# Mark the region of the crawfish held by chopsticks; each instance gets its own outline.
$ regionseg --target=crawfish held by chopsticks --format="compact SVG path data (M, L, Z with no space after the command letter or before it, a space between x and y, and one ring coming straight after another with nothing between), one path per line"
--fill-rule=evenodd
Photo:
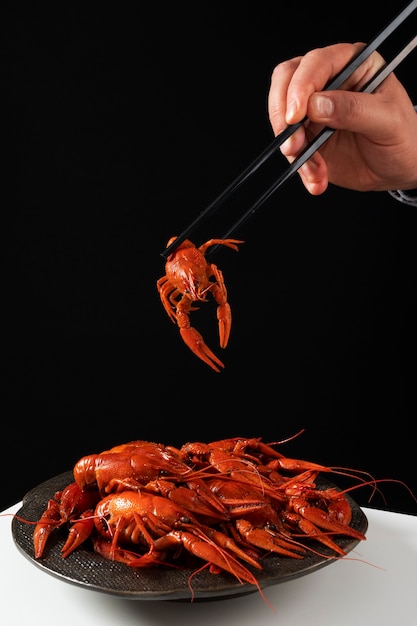
M227 292L222 272L215 264L206 262L205 254L208 248L215 245L224 245L238 252L238 245L244 241L233 239L211 239L204 244L197 248L191 241L185 240L169 255L165 265L166 274L157 281L157 288L163 305L170 319L179 326L181 336L187 346L203 361L218 373L225 365L206 344L201 334L191 326L189 316L190 312L199 309L192 304L198 302L206 302L209 292L217 302L217 315L219 331L220 347L225 348L229 340L232 319L230 305L227 300ZM173 236L168 242L167 247L177 238Z

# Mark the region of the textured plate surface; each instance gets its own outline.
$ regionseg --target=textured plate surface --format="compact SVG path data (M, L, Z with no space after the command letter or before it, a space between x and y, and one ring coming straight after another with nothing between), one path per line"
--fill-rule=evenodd
M106 559L94 553L91 547L85 544L64 560L60 554L67 535L67 530L63 527L53 532L49 538L43 558L34 559L33 540L34 525L25 523L20 518L34 521L40 519L49 498L73 481L72 472L65 472L41 484L26 494L21 507L12 523L12 533L16 546L33 564L47 573L72 584L119 597L140 600L192 600L189 579L194 570L157 567L146 569L134 569L124 564ZM275 555L266 557L262 562L264 568L260 571L249 567L256 577L261 588L280 583L312 573L336 561L332 553L320 544L312 541L311 547L319 550L323 556L309 553L302 559L294 559ZM257 586L240 582L228 573L212 575L205 569L192 578L192 587L195 600L215 600L257 592ZM368 525L368 520L363 512L353 499L347 496L352 508L352 527L365 535ZM335 536L336 543L348 553L360 542L355 539ZM320 488L336 487L333 483L322 479L317 483Z

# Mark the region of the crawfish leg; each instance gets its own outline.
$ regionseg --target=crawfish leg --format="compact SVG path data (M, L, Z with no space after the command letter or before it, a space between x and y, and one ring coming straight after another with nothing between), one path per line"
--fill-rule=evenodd
M164 276L157 281L157 288L160 295L161 301L167 314L174 323L176 322L175 311L176 303L176 299L180 293L178 289L173 289L167 277L168 276Z
M244 241L235 239L227 238L229 239L211 239L204 244L199 247L200 252L205 253L207 249L211 246L218 245L223 245L229 247L237 252L239 249L237 244L245 243Z

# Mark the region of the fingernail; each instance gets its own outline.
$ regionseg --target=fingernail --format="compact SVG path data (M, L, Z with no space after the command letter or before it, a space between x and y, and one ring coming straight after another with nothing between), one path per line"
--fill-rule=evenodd
M296 115L297 111L297 103L294 99L288 103L286 117L286 119L288 123L292 123L292 118Z
M326 96L322 95L315 95L315 103L316 113L321 117L326 118L331 117L334 111L334 105L332 99Z

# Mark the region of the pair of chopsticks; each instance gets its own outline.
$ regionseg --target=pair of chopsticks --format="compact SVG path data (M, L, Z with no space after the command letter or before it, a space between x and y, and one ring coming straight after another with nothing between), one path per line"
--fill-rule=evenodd
M290 125L280 133L254 161L165 249L160 255L166 259L185 239L189 238L193 231L212 214L253 174L274 154L279 146L307 121L306 117L305 119L296 124ZM325 127L305 148L268 190L261 195L258 199L236 222L221 238L225 239L231 237L243 224L247 222L262 205L287 181L295 174L298 170L329 138L335 130ZM351 74L396 30L417 7L417 0L413 0L376 36L326 85L325 90L337 90ZM396 54L392 60L384 65L360 91L371 94L408 55L417 45L417 34ZM212 253L217 246L210 249Z

